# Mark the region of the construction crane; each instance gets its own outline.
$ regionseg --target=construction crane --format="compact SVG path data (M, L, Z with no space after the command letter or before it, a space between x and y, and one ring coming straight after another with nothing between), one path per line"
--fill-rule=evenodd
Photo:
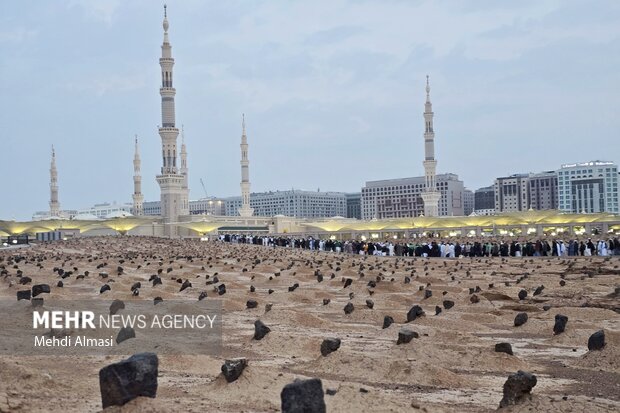
M208 197L206 189L204 182L202 178L200 178L200 182L204 191L205 195L205 198L209 198Z

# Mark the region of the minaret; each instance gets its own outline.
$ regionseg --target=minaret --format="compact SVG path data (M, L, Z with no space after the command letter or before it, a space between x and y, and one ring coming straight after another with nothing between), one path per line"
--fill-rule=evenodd
M434 139L433 118L434 114L432 110L432 104L430 100L430 94L429 77L427 74L426 91L426 99L424 116L425 124L425 131L424 135L425 147L425 159L423 163L425 171L425 191L421 194L424 204L424 215L428 217L438 216L438 204L442 194L437 190L436 183L436 162L434 152Z
M138 142L138 138L136 134L135 139L135 153L133 162L134 168L134 191L132 196L133 202L132 214L136 216L143 216L143 204L144 198L141 192L141 162L139 153Z
M239 215L243 217L249 217L253 215L253 210L250 206L250 190L249 171L248 148L244 115L242 115L242 132L240 148L241 148L241 183L242 205L239 211Z
M182 200L184 176L179 173L177 166L177 139L179 132L175 125L175 106L174 99L176 92L173 86L173 72L174 60L172 56L168 35L169 24L167 18L166 6L164 6L164 18L163 22L164 36L162 47L162 56L159 60L161 68L162 82L160 93L162 101L162 124L159 128L159 132L162 142L162 157L163 163L160 174L156 178L160 187L161 197L161 213L164 224L164 234L168 236L174 236L178 233L176 225L169 225L176 223L183 210Z
M60 205L58 199L58 186L57 181L58 177L57 173L55 151L52 145L52 153L50 171L50 200L49 204L50 208L50 217L60 217Z
M181 132L182 142L181 146L180 159L181 164L180 171L181 175L184 177L182 186L183 190L182 196L181 205L180 215L189 215L189 198L188 177L187 158L187 154L185 142L184 128L182 124Z

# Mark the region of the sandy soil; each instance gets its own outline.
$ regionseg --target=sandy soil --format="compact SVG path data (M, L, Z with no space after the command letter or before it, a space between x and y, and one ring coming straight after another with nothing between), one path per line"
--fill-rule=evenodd
M502 397L502 386L508 375L522 369L538 375L531 400L503 411L587 412L620 411L620 296L613 291L620 285L620 258L539 258L425 259L357 256L242 245L130 237L80 238L15 251L0 251L1 264L9 274L0 278L0 299L15 300L18 269L38 283L51 284L51 298L150 300L157 296L195 301L202 290L208 292L208 300L222 300L224 310L223 347L220 355L160 355L159 386L156 399L139 398L120 408L107 408L106 412L155 412L170 411L267 412L280 410L280 391L296 378L319 377L325 389L335 389L337 394L324 396L329 412L389 412L412 411L443 412L484 412L496 410ZM98 371L122 356L75 356L57 357L0 355L0 412L101 412ZM219 372L224 358L247 357L250 363L238 381L228 384ZM588 336L604 328L608 345L601 351L587 352ZM339 350L323 358L319 346L325 337L338 337L343 341ZM113 289L100 296L99 289L106 280L97 277L97 265L106 262ZM404 324L421 335L408 344L395 345L399 330ZM261 341L252 340L255 319L260 319L273 330ZM553 336L554 316L559 313L570 317L565 333ZM55 287L59 278L52 267L77 268L77 272L64 281L64 288ZM219 298L205 281L216 273L228 292ZM427 315L406 324L406 313L415 304L421 305ZM161 265L163 284L152 288L147 278ZM494 352L495 343L511 342L515 355ZM521 311L528 313L528 323L517 328L513 324L514 316ZM435 308L445 300L455 301L454 307L435 315ZM179 293L178 277L191 280L193 287ZM132 297L130 287L137 280L144 285L138 297ZM383 317L390 314L396 323L382 330ZM469 289L478 287L479 302L472 304ZM356 306L352 314L346 316L342 308L350 301ZM245 309L247 299L258 300L258 309ZM14 265L7 260L16 254L27 258ZM527 289L528 297L520 302L517 296L520 289ZM545 285L542 295L532 296L536 286ZM432 297L425 299L421 287L432 290ZM345 277L354 279L351 287L343 288ZM123 265L125 274L116 276L116 266ZM314 275L317 270L325 277L320 284ZM374 300L374 309L366 307L366 299ZM265 314L265 303L273 303L273 309ZM90 277L75 279L88 269ZM296 282L301 286L294 291L287 291ZM368 286L369 280L377 281L375 289ZM323 306L324 297L332 301ZM407 275L412 283L403 283Z

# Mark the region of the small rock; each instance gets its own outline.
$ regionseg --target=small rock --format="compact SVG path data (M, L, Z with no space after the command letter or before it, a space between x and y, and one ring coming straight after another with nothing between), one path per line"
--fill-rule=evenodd
M501 408L506 406L519 404L522 401L528 397L533 387L537 384L537 380L536 376L530 373L519 370L518 372L510 375L504 384L503 389L503 396L499 406Z
M568 317L560 314L555 315L555 323L553 329L554 334L559 334L564 332L568 321Z
M31 290L20 290L22 291L17 291L17 300L30 300L31 298Z
M373 309L374 305L374 304L373 300L369 299L367 299L366 302L367 307L371 309Z
M354 310L354 305L350 302L346 304L344 308L344 313L348 315L349 314L351 314Z
M443 303L443 308L447 310L451 308L455 305L454 301L448 300L444 300Z
M323 301L323 305L328 305L330 303L330 299L326 298L324 298Z
M119 332L116 339L117 344L119 344L122 342L131 338L135 338L136 337L134 329L130 327L123 327Z
M591 335L588 340L588 347L589 351L600 350L602 350L606 344L605 339L605 335L604 330L599 330Z
M307 380L296 380L292 383L286 385L281 392L281 409L282 413L326 413L326 406L324 400L324 395L322 387L322 383L320 379L315 378Z
M442 311L442 308L438 306L436 306L435 309L435 315L439 315Z
M428 298L432 297L432 291L427 289L424 294L424 299L428 299Z
M35 297L43 293L47 293L49 294L51 292L50 287L48 284L37 284L39 285L34 285L32 288L32 297Z
M513 354L512 348L510 343L502 342L503 343L499 343L495 344L495 352L500 352L505 353L510 355L514 355Z
M114 315L120 310L125 308L125 305L123 301L118 299L115 299L112 303L109 308L109 313L110 315Z
M100 289L100 294L102 294L106 291L112 290L111 289L111 288L109 284L104 284Z
M255 328L254 339L256 340L260 340L263 338L271 331L270 328L265 325L262 321L258 320L256 320L254 324Z
M401 328L398 334L397 345L405 343L409 343L413 338L419 338L419 334L406 328Z
M104 409L110 406L121 406L134 399L141 396L155 398L157 390L158 362L157 354L151 353L139 353L125 360L110 365L103 368L99 371L99 379L102 402L102 406Z
M225 378L228 383L234 382L239 378L243 371L248 365L246 358L236 358L234 359L227 359L221 367L221 371Z
M394 319L391 316L387 315L384 318L383 327L382 327L383 329L387 328L392 324L394 323Z
M416 305L414 305L409 311L407 314L407 322L409 322L413 321L418 317L425 315L424 311L423 310L420 306Z
M528 317L527 313L523 312L517 314L514 320L514 326L518 327L524 324L528 321Z
M528 294L526 290L523 289L519 291L518 296L519 300L524 300L527 296Z
M258 306L258 302L255 300L247 300L246 304L246 308L251 309L257 308Z
M339 349L339 348L341 344L341 340L338 338L328 338L324 339L321 345L320 349L322 356L326 356L331 353Z
M480 301L480 297L479 299L478 295L474 294L470 296L470 302L474 304L479 302Z

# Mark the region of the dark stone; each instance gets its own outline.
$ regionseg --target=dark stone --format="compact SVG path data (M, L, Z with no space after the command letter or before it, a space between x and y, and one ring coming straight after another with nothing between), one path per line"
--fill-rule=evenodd
M443 302L443 306L446 310L450 309L455 305L454 301L448 300L444 300Z
M123 327L119 332L116 339L117 344L119 344L122 342L131 338L135 338L136 337L134 329L130 327Z
M297 380L285 386L281 393L281 409L282 413L326 413L326 406L324 400L324 395L322 387L322 383L320 379L315 378L306 380Z
M134 283L131 287L131 291L133 291L137 289L141 288L141 283L139 282Z
M246 307L249 309L257 308L258 306L258 302L254 300L248 300L246 303Z
M24 285L29 283L33 281L32 280L30 277L24 276L19 279L19 284Z
M192 286L191 282L190 281L186 279L182 284L181 289L180 287L180 292L188 288L191 288Z
M62 288L64 287L64 284L60 279L57 284L57 287Z
M503 397L500 403L499 407L502 408L510 405L514 405L518 404L528 397L533 387L537 384L537 380L536 376L530 373L519 370L518 372L510 375L504 384L503 389Z
M411 278L409 276L405 276L404 280L404 284L408 284L411 283Z
M469 290L469 294L474 294L475 290L474 288L470 287Z
M527 296L528 295L527 291L522 289L522 290L519 291L518 296L519 300L524 300Z
M288 287L288 291L291 292L295 291L299 286L299 285L300 284L296 283L292 286Z
M523 312L517 314L514 320L514 326L518 327L524 324L528 321L528 317L527 313Z
M161 285L162 283L162 281L160 277L156 276L157 277L153 278L152 283L153 287L157 285Z
M323 281L323 276L322 274L318 274L317 276L317 280L319 283Z
M44 303L44 299L42 297L38 297L36 298L32 298L31 303L34 308L38 307L42 307Z
M602 350L606 344L605 341L605 335L604 330L599 330L591 335L588 340L588 348L590 351L597 350Z
M159 297L155 297L153 301L154 303L154 305L156 305L162 302L163 302L163 298L158 296Z
M32 288L32 297L35 297L43 293L49 293L51 292L50 287L48 284L37 284L39 285L34 285Z
M373 300L369 299L367 299L366 302L367 307L371 309L373 309L374 305L374 304Z
M495 344L495 352L500 352L505 353L510 355L514 355L513 354L512 348L510 343L502 342L503 343L499 343Z
M383 329L387 328L392 324L394 323L394 319L390 316L386 316L388 315L384 316L383 326L382 327Z
M553 329L554 334L559 334L564 332L568 321L568 317L560 314L555 315L555 323Z
M100 294L104 293L106 291L112 290L111 289L110 285L106 284L104 284L100 289Z
M550 310L553 307L550 305L543 305L543 310L546 311Z
M250 286L250 292L253 293L255 292L255 288L252 284L252 286Z
M470 302L476 304L474 303L478 303L480 301L480 297L479 299L478 295L474 294L470 296Z
M352 284L353 280L351 278L347 278L345 281L344 287L342 288L346 288L348 287Z
M407 322L409 322L413 321L418 317L425 315L424 311L423 310L420 306L416 305L414 305L409 311L407 314Z
M534 296L540 295L544 289L545 288L544 285L540 285L542 286L537 287L534 292L533 295Z
M559 284L561 285L559 286L565 286L566 284L565 280L560 280Z
M260 340L263 338L271 331L270 328L265 325L262 321L258 320L256 320L254 324L255 328L254 339L256 340Z
M419 338L419 334L406 328L401 328L398 334L397 345L405 343L409 343L413 338Z
M323 341L320 348L322 356L326 356L331 353L339 349L339 348L341 344L341 340L338 338L327 338L323 340Z
M432 297L432 291L427 289L428 290L425 290L424 294L424 298L427 299L431 297Z
M330 303L330 299L326 298L324 298L323 301L323 305L328 305Z
M434 315L438 315L442 312L442 308L438 306L436 306L435 309L436 314Z
M354 305L350 302L345 305L344 310L345 314L351 314L354 310Z
M336 394L337 392L337 390L335 389L329 389L329 388L325 390L325 394L328 395L332 396Z
M275 290L271 289L269 289L268 292L268 294L272 294Z
M227 382L230 383L235 381L239 378L243 371L248 365L246 358L237 358L233 359L227 359L221 367L222 374L223 374Z
M206 298L207 298L207 293L206 291L202 291L199 295L198 300L201 301Z
M125 305L123 301L118 299L115 299L112 303L109 308L109 313L110 315L114 315L120 310L125 308Z
M121 406L134 399L141 396L155 398L157 390L158 360L157 355L153 353L139 353L125 360L110 365L105 367L99 371L99 378L102 401L102 406L104 409L110 406Z
M225 284L221 284L217 287L218 289L218 295L222 295L226 293L226 288Z

